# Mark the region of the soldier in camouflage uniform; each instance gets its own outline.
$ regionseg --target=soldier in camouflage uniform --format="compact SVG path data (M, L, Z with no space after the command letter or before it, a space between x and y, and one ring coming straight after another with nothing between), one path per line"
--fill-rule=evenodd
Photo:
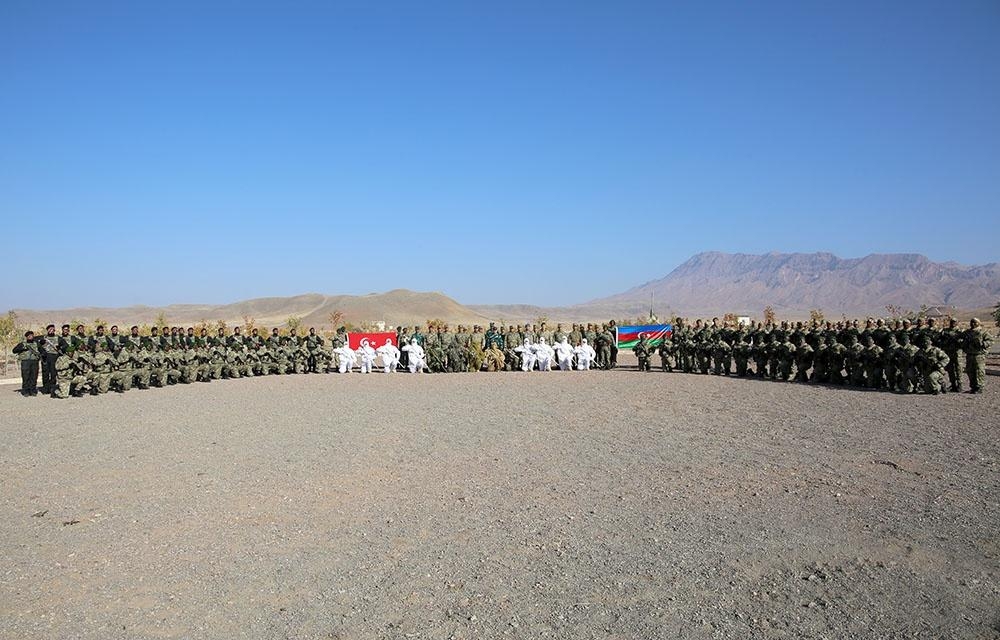
M69 346L56 332L55 324L49 324L46 328L46 334L36 341L40 348L42 372L42 393L49 394L54 392L56 384L56 362L59 356L67 350Z
M54 398L64 399L70 396L72 382L77 374L77 365L74 361L72 356L73 350L69 348L65 353L61 353L57 356L55 364L56 376L56 380L51 395Z
M307 372L316 373L320 372L318 358L321 358L320 352L324 344L322 337L317 335L314 327L310 327L309 332L305 339L306 348L308 353L307 360Z
M140 335L138 326L133 325L130 329L129 335L124 338L122 346L134 349L138 349L141 345L142 339Z
M446 350L447 359L446 370L453 373L460 372L464 372L468 370L467 358L466 354L468 347L464 346L461 339L462 333L459 333L455 338L449 341ZM460 332L462 327L459 327Z
M840 385L844 384L847 380L844 374L846 365L847 350L846 346L840 343L835 332L831 332L827 340L827 348L825 351L826 362L825 366L828 382Z
M112 380L112 376L117 367L115 359L107 350L107 344L105 340L100 340L94 343L94 353L92 359L92 373L93 371L92 388L96 394L103 394L108 392L110 388Z
M150 341L146 349L148 357L148 365L150 373L149 382L151 386L162 387L168 383L167 378L166 367L164 364L164 354L159 346L159 336L151 336Z
M660 357L662 370L668 372L672 372L674 367L674 343L670 334L665 334L657 350Z
M948 327L940 333L941 347L950 359L946 368L950 391L957 392L962 392L963 360L965 356L963 351L964 339L963 331L958 326L958 321L954 318L949 318Z
M864 337L864 345L862 353L862 361L866 383L868 388L877 389L883 389L885 385L883 369L884 357L884 350L880 346L876 344L872 333L867 333Z
M433 340L428 340L425 350L427 369L432 373L437 373L444 372L446 367L446 354L438 338Z
M134 380L134 376L131 365L131 358L126 349L122 348L116 352L112 352L112 363L113 371L111 375L111 386L117 391L121 393L131 390Z
M721 331L712 334L711 354L714 365L713 375L724 375L728 376L730 374L729 365L732 355L732 349L730 345L724 341Z
M945 379L945 368L948 362L948 356L943 350L933 345L932 334L926 331L920 337L920 347L915 357L916 366L920 369L925 393L936 394L946 392Z
M915 360L917 348L910 343L909 330L896 334L899 345L895 352L894 357L897 374L897 390L903 393L911 393L915 392L918 379Z
M503 339L505 362L505 370L510 371L515 371L520 370L521 364L520 354L515 350L517 346L521 344L521 334L514 325L509 325Z
M858 333L849 331L846 334L848 342L846 349L846 365L849 379L851 384L858 387L863 387L867 386L864 363L865 363L865 347L858 342Z
M149 365L148 353L143 349L140 338L140 343L129 341L127 350L131 359L135 384L140 389L148 389L150 381L151 371Z
M759 378L765 378L767 374L767 365L769 356L767 343L768 335L761 330L757 330L754 335L754 340L752 352L755 366L755 375Z
M883 370L886 380L886 389L893 391L897 391L899 386L899 376L896 365L897 361L896 353L900 346L896 339L895 334L887 329L886 345L883 349Z
M486 370L490 372L502 371L505 370L505 354L498 341L488 341L489 345L484 354Z
M783 338L782 342L778 343L775 348L777 359L778 379L782 381L789 381L792 376L793 367L795 363L796 347L790 340L790 332L786 330L781 332Z
M798 336L795 346L795 362L796 368L795 381L804 383L809 381L809 369L813 366L814 356L814 350L806 341L806 335L803 331Z
M747 340L747 336L741 334L732 348L732 352L735 363L736 375L739 377L747 377L749 370L749 362L752 355L752 345Z
M966 369L970 386L970 393L978 394L983 392L986 377L985 370L985 358L993 341L991 336L982 327L979 318L973 318L970 322L970 327L964 332L962 346L966 356Z
M645 334L640 334L638 341L632 350L638 361L638 367L640 371L651 371L651 360L653 349L650 347Z
M18 358L20 366L22 383L21 394L26 397L37 395L37 386L39 367L39 363L42 357L39 345L35 338L34 332L29 330L24 333L24 339L13 348L13 352Z

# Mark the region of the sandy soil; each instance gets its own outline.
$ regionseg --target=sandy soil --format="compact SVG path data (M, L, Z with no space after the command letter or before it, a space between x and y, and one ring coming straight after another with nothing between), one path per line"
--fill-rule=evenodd
M583 374L313 375L226 381L79 399L20 398L11 386L0 389L0 532L5 557L0 577L0 638L656 638L794 638L1000 638L1000 384L991 377L986 395L910 396L692 375L618 371Z

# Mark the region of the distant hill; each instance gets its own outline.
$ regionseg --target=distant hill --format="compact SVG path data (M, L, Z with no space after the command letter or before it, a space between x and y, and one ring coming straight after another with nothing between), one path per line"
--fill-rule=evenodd
M966 267L953 262L936 263L919 254L874 254L854 259L843 259L829 253L793 254L772 253L757 255L708 252L697 254L660 279L648 282L621 293L589 302L579 307L619 308L624 316L649 310L651 293L656 312L671 311L683 315L745 313L759 316L764 306L771 305L780 314L807 314L810 309L822 309L829 314L884 314L887 304L917 311L923 305L944 305L966 310L991 306L1000 298L1000 263Z
M330 315L338 310L342 313L344 322L356 323L383 320L392 326L403 324L412 325L425 323L428 319L439 318L452 323L475 324L489 323L487 318L440 293L434 292L419 292L400 289L384 293L359 296L343 295L331 296L313 293L289 297L258 298L224 305L175 304L163 307L136 306L120 308L106 308L92 307L57 310L35 310L15 309L22 325L42 325L50 322L59 323L74 320L89 322L96 318L121 325L153 324L160 313L164 314L169 324L191 325L202 320L215 321L221 319L230 324L242 323L245 316L252 317L259 326L275 326L284 324L289 316L300 316L304 326L331 327Z
M877 314L885 316L886 304L917 311L922 305L952 307L965 311L985 309L1000 300L1000 263L975 266L933 262L918 254L875 254L855 259L842 259L829 253L748 255L711 252L697 254L660 279L651 281L622 293L571 306L547 307L528 305L462 305L441 293L398 290L364 296L307 294L290 297L259 298L223 305L176 304L164 307L82 308L43 311L15 309L22 325L34 326L78 320L87 323L96 318L121 325L153 324L162 312L170 324L190 325L203 320L242 323L245 316L252 317L259 326L283 325L289 316L301 316L304 326L331 327L330 314L340 310L346 323L384 320L389 326L422 324L435 317L453 323L486 325L491 320L520 323L547 316L550 323L635 318L649 313L651 294L654 312L662 319L676 314L689 317L719 315L729 312L760 317L765 306L771 305L779 315L791 318L807 317L810 309L822 309L828 316Z

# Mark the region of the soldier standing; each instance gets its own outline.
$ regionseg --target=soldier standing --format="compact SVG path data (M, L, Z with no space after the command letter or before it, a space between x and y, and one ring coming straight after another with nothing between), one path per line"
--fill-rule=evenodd
M22 386L21 394L25 397L37 395L37 385L39 366L41 355L39 344L35 339L33 331L25 331L24 340L13 347L13 353L17 355L20 363Z
M969 329L965 331L963 338L963 347L966 354L966 369L970 386L970 393L982 393L985 382L985 357L992 343L992 338L981 326L979 318L972 318Z
M617 366L618 357L617 332L617 326L615 320L610 320L608 324L608 329L612 337L610 348L610 357L609 368L613 368Z
M942 331L941 336L942 347L949 359L946 369L950 385L948 390L960 393L962 389L963 363L964 354L963 349L964 337L963 332L958 326L958 321L954 318L950 318L947 328Z
M632 350L636 356L638 361L638 367L640 371L651 371L651 366L650 361L652 353L652 350L649 346L645 334L639 334L639 340Z
M54 323L46 326L46 335L41 338L40 346L42 373L42 392L49 395L54 391L56 383L56 362L60 355L68 349L68 345L56 332Z
M89 348L89 340L86 335L84 325L78 324L75 330L75 333L70 340L70 346L74 349L80 349Z

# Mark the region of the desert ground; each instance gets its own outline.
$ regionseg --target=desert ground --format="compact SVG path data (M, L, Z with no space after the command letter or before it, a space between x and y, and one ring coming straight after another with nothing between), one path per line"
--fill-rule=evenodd
M224 381L75 399L22 398L12 386L0 387L0 532L4 560L0 574L0 637L5 638L898 638L1000 638L1000 380L990 376L985 395L910 396L793 384L621 369L607 372L404 375L308 375Z

